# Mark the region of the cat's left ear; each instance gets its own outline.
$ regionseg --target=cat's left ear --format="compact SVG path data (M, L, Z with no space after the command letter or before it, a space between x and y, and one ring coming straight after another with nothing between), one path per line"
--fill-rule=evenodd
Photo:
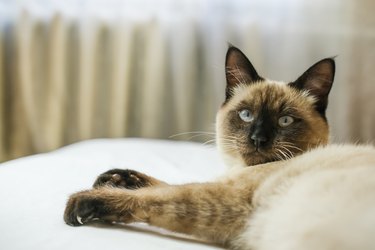
M331 89L334 80L335 70L335 61L331 58L326 58L316 63L312 66L306 71L295 81L288 84L291 86L296 88L300 90L307 90L310 95L314 96L317 100L315 104L316 106L316 110L324 116L327 107L328 101L328 95Z

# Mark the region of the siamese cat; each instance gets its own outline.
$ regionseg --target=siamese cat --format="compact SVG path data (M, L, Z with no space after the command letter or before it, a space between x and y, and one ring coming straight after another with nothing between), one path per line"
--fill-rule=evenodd
M113 169L99 176L93 189L76 193L69 198L64 215L65 222L75 227L96 220L127 223L144 222L173 231L198 237L231 249L273 250L374 249L375 220L375 150L372 146L328 145L329 133L325 112L327 107L329 93L334 79L335 65L332 59L323 59L312 66L295 81L288 83L272 81L261 77L244 54L232 45L228 50L226 58L226 73L227 83L225 100L217 114L216 126L218 147L230 168L226 176L214 182L171 185L136 171Z

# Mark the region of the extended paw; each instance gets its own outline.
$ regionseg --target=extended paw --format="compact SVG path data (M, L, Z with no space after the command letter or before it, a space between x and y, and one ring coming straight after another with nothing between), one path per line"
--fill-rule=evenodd
M154 185L155 179L134 170L112 169L102 174L98 177L94 183L93 187L96 188L102 186L106 186L120 187L128 189L136 189L144 187Z
M105 202L101 199L90 194L90 191L84 191L75 194L71 196L67 204L64 215L64 219L67 224L73 226L77 226L96 220L100 220L108 215L108 210L105 206Z
M69 199L65 209L64 218L65 221L68 225L77 226L97 220L101 222L117 222L130 223L135 221L140 218L140 216L134 217L133 215L139 211L138 202L135 197L126 190L116 189L108 187L104 187L80 192L72 195Z

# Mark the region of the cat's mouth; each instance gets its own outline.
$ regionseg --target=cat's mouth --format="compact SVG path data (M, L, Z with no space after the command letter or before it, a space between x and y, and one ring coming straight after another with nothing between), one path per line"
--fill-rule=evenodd
M261 146L257 147L247 143L248 142L237 141L236 144L237 153L239 153L244 163L249 166L267 163L267 162L271 162L281 160L285 160L284 155L286 156L286 154L281 154L278 150L277 145L273 144L261 147Z
M262 151L264 151L260 148L258 147L257 146L253 152L256 154L257 153L262 154Z
M278 160L278 156L274 154L272 148L270 149L256 148L251 148L253 149L248 149L242 152L241 153L242 157L246 164L250 166L252 165L256 165L274 161Z
M269 155L272 150L259 147L254 147L250 148L247 148L243 150L243 153L247 155L260 155L264 156Z

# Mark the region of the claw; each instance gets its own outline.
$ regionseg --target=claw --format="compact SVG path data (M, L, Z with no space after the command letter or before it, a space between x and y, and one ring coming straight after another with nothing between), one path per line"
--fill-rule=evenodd
M82 225L83 225L82 218L81 217L77 215L76 219L77 219L78 222Z
M118 181L122 180L121 179L121 176L118 174L113 174L112 176L113 180Z

